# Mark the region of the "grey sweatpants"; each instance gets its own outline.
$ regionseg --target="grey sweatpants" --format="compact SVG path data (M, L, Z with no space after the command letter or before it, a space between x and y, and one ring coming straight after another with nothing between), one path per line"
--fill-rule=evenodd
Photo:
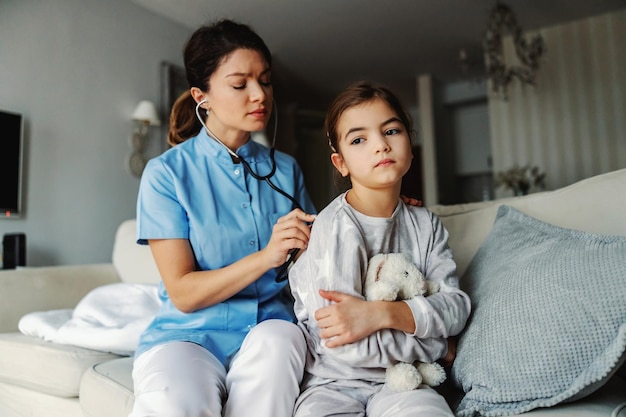
M444 417L455 417L444 398L432 388L422 385L416 390L401 392L395 392L388 389L386 385L358 380L336 380L324 382L318 381L314 384L309 383L297 401L294 417L349 417L401 417L405 416Z

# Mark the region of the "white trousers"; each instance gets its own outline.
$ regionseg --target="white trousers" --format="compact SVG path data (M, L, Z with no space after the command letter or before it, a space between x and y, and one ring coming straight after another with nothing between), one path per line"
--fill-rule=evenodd
M249 416L268 417L292 417L294 407L303 373L306 351L306 343L300 330L295 324L282 320L267 320L255 326L246 337L239 351L231 362L228 370L209 352L197 344L186 342L172 342L156 346L135 359L133 372L135 399L134 407L129 417L245 417Z

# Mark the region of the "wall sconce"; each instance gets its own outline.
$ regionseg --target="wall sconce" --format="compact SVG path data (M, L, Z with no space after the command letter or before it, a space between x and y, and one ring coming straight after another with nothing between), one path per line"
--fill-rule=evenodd
M138 122L131 137L131 141L132 151L128 158L128 167L132 175L136 177L140 177L146 165L146 160L143 154L145 144L148 132L149 126L159 126L160 122L155 105L151 101L143 100L136 107L132 115L132 120Z

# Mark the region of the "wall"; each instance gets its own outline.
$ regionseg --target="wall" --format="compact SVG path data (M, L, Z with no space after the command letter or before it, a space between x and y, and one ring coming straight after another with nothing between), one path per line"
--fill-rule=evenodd
M121 221L135 216L135 204L139 181L126 171L125 160L131 149L128 141L133 125L129 117L139 100L147 99L159 102L159 67L162 60L180 64L182 47L191 31L135 6L127 0L1 0L0 5L0 108L24 114L26 123L25 136L24 204L25 214L21 219L0 219L0 235L23 231L27 236L27 266L110 262L115 230ZM146 154L152 157L161 151L160 131L153 129Z
M481 79L444 83L438 82L433 94L437 97L435 113L438 188L439 194L438 204L457 204L483 200L491 196L491 155L489 131L489 122L486 83Z
M626 37L626 10L547 28L540 31L547 45L547 52L540 69L536 88L522 88L516 83L510 92L510 100L490 99L489 106L494 170L497 172L515 165L534 164L546 171L547 189L562 187L587 177L626 167L626 51L623 44Z

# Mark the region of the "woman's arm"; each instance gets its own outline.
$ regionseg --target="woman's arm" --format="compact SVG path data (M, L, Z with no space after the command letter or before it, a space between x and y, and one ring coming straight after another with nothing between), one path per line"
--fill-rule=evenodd
M149 244L165 287L174 305L180 310L187 313L219 303L231 297L253 282L270 269L282 265L286 258L288 251L294 248L306 249L311 230L304 222L313 222L314 216L297 209L279 219L275 225L268 246L221 269L202 271L197 271L192 249L188 239L170 239L150 240Z

